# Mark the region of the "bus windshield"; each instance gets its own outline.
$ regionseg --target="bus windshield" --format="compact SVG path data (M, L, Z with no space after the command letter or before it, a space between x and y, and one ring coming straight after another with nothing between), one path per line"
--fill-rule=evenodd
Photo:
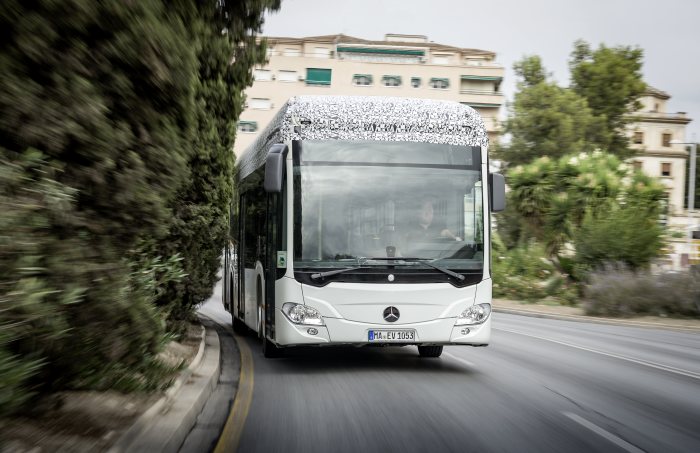
M373 261L368 258L407 257L431 260L445 269L475 271L483 269L483 238L484 214L482 196L481 151L478 147L406 142L353 141L330 140L326 141L305 141L294 146L294 268L300 270L307 269L344 268L355 265L388 266L386 259ZM391 261L393 267L402 261Z

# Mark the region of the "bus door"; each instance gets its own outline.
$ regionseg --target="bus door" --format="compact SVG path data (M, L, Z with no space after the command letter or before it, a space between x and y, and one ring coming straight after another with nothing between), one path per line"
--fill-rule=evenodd
M275 333L274 328L275 324L275 284L277 280L283 276L286 268L286 257L283 246L284 241L282 237L283 233L282 222L284 217L282 214L283 204L281 201L285 192L280 193L268 193L267 200L267 212L265 230L265 245L266 243L264 270L265 268L265 302L264 313L265 331L270 339L275 339Z

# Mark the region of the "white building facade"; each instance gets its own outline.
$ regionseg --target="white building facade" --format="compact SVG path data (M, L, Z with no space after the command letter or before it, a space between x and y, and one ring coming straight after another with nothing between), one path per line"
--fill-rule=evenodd
M641 109L633 114L635 122L629 124L629 135L632 145L639 153L629 160L634 167L653 177L658 178L666 188L667 202L666 225L669 232L664 257L657 263L661 268L678 270L686 267L690 264L700 264L700 240L690 238L691 231L699 229L700 217L697 213L697 206L694 213L689 213L685 207L687 200L687 185L686 170L689 157L686 145L672 142L686 142L686 127L692 120L683 112L669 112L667 106L670 95L658 89L649 87L640 99L642 105Z
M672 217L685 215L684 205L687 184L686 177L686 168L688 157L685 145L671 143L675 141L686 141L685 133L686 125L692 121L684 112L668 112L667 105L670 95L658 89L649 87L640 99L643 108L633 114L635 121L629 125L629 135L632 146L638 153L631 161L635 168L641 169L645 173L659 179L666 188L668 200L668 215Z
M505 99L500 87L504 74L504 68L495 62L495 52L456 47L429 42L426 36L388 34L383 41L372 41L339 34L334 35L299 38L267 37L269 61L265 66L254 68L255 83L246 91L246 106L240 117L234 151L238 155L249 146L278 110L290 97L298 95L355 95L408 97L458 101L474 108L483 116L490 140L496 140L499 131L498 112Z

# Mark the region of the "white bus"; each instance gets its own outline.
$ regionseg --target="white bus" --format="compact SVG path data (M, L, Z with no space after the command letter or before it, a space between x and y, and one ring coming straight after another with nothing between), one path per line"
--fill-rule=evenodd
M502 175L489 172L486 129L476 110L455 102L400 98L327 96L301 96L290 99L249 149L237 160L235 194L231 207L230 238L225 254L224 307L231 312L235 332L252 329L262 340L265 357L279 356L286 347L316 345L416 345L422 357L439 357L444 345L486 346L490 341L492 285L490 274L490 212L504 209L505 185Z

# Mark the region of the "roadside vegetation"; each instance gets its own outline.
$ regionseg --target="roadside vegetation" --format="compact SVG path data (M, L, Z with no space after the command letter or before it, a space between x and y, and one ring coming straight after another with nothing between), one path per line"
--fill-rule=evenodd
M667 317L689 317L700 318L700 271L691 268L691 272L656 275L645 272L635 272L624 267L615 269L610 268L592 273L586 286L582 306L588 315L624 317L647 315Z
M0 335L0 416L31 406L32 399L48 392L70 389L152 390L164 385L171 370L155 358L167 340L183 333L197 306L209 297L214 285L228 221L228 202L232 195L233 144L237 120L243 108L243 89L252 83L252 66L265 60L265 42L257 42L264 11L279 8L279 0L244 0L233 2L162 1L96 2L88 0L24 2L9 0L0 5L0 27L4 44L0 53L3 70L0 76Z
M497 216L498 228L494 250L494 296L531 302L544 300L570 305L583 303L587 313L609 316L630 316L634 314L663 314L667 316L698 316L696 286L692 281L697 275L685 273L669 276L654 276L649 273L652 264L662 251L667 234L659 224L663 189L659 182L631 168L624 160L633 155L625 130L629 114L638 108L638 98L646 88L641 76L642 50L634 48L601 46L595 50L580 40L574 46L570 60L571 79L569 87L561 87L551 80L538 56L527 56L514 65L518 81L518 89L505 126L510 142L497 148L498 157L505 161L509 188L507 210ZM670 289L671 281L678 285L676 289Z

